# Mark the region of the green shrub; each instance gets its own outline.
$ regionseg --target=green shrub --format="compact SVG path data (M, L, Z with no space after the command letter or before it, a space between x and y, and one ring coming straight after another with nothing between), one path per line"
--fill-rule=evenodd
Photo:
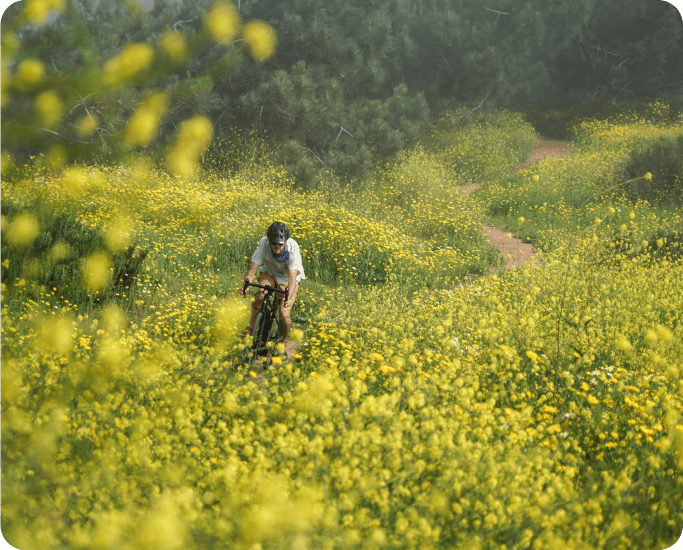
M629 161L620 177L624 180L634 180L643 174L648 172L652 173L652 180L635 180L624 190L627 197L632 201L645 200L654 205L660 206L669 204L674 205L683 205L683 133L676 138L672 139L660 138L649 142L644 146L633 151L630 156Z
M573 127L579 121L588 119L603 120L631 119L636 116L658 124L668 124L675 121L677 114L681 112L682 103L680 97L668 97L660 101L627 100L623 99L610 101L603 99L566 104L556 108L529 111L525 113L525 117L542 136L551 139L572 141L576 138Z
M8 224L19 214L30 213L38 221L39 233L31 243L23 247L10 244L4 230L2 237L2 283L12 284L21 279L27 279L38 285L52 288L67 300L76 305L94 303L80 283L84 260L93 254L107 249L103 231L89 226L67 211L54 212L40 205L27 209L10 200L4 199L2 205L2 215ZM95 303L111 299L123 289L130 286L139 274L148 251L137 249L135 245L131 245L111 256L112 269L109 283L95 295Z

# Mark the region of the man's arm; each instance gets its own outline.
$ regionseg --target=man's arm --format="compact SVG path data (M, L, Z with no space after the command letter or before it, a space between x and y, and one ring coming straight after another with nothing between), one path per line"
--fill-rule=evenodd
M252 283L254 278L254 277L258 269L258 264L251 262L250 266L248 270L245 275L242 285L239 291L240 295L244 296L247 294L244 290L244 286L248 278Z
M288 271L288 290L289 288L288 299L284 306L286 308L291 308L294 302L297 293L298 287L296 280L298 273L298 269L292 269Z

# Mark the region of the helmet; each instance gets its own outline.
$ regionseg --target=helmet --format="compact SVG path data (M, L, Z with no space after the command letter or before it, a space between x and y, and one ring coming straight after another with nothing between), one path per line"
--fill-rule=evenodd
M289 229L284 223L280 222L275 222L268 227L267 235L268 239L271 244L284 244L289 237Z

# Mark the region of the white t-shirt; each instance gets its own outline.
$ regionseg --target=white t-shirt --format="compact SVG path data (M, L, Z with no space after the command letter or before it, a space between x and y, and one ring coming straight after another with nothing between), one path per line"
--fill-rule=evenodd
M301 279L305 279L301 256L298 243L291 238L286 241L283 252L287 250L290 259L281 261L276 260L273 254L267 237L262 237L258 246L251 258L251 262L259 266L261 272L266 272L274 276L279 284L287 285L289 281L289 276L288 271L294 269L299 270L296 278L297 284Z

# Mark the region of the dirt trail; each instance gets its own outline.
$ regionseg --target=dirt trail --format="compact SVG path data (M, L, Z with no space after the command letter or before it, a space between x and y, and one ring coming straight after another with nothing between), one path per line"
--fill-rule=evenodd
M497 228L487 224L482 224L482 228L487 236L489 243L500 251L506 261L506 265L508 269L521 265L539 263L533 246L516 237L508 231ZM520 171L536 161L549 156L560 158L565 156L571 152L573 145L569 142L544 140L538 140L529 158L515 169L513 173ZM475 183L459 187L462 192L467 195L479 188L480 184Z

